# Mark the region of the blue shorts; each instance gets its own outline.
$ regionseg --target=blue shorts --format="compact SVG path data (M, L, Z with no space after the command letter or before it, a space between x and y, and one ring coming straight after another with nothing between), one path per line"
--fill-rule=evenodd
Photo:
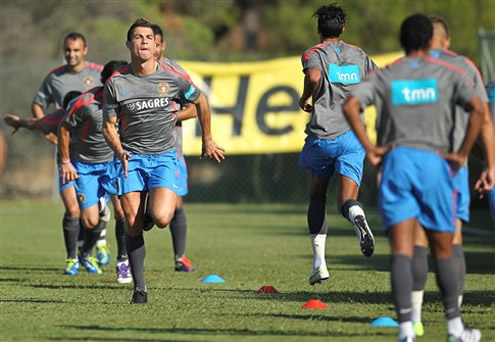
M130 192L141 191L148 191L149 189L161 187L170 189L177 193L180 190L178 154L175 149L161 154L149 155L143 155L131 153L131 157L128 162L128 178L125 177L120 159L114 159L115 175L114 184L118 195L122 195Z
M492 218L495 222L495 186L489 193L489 194L488 198L491 212Z
M178 162L179 166L177 170L178 170L178 174L177 174L179 181L179 189L177 192L178 195L182 197L188 194L188 180L187 165L184 156L178 152L177 151L178 157Z
M456 188L457 192L457 218L465 222L469 222L469 212L470 200L469 177L468 170L467 166L463 166L456 175L454 179L454 184Z
M108 197L106 193L103 181L107 176L107 170L111 162L99 163L91 164L73 160L72 164L80 177L74 181L76 194L80 208L83 209L96 205L101 197Z
M63 184L61 175L60 170L60 166L58 169L59 191L60 192L61 192L66 189L70 187L74 187L74 181L73 181Z
M336 170L336 172L353 180L359 187L363 174L363 163L365 156L365 151L353 131L349 131L334 139L318 139L311 136L307 137L299 159L298 165L309 170L315 177L322 179L330 178Z
M422 226L433 231L454 233L456 226L456 191L450 166L445 160L435 153L430 151L400 146L387 153L383 160L382 177L379 187L379 204L385 230L388 230L391 226L411 218L417 218Z

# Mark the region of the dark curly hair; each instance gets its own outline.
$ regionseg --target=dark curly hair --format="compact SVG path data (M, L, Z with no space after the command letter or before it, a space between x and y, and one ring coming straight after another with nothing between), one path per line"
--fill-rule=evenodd
M337 38L342 34L344 27L346 23L347 15L346 11L341 7L336 4L329 4L321 7L313 13L313 17L318 17L318 32L325 38Z

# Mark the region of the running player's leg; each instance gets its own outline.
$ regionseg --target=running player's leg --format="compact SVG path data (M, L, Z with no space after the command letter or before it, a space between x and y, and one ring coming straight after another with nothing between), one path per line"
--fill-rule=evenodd
M186 217L183 203L183 199L181 196L177 196L177 202L175 210L174 215L170 223L170 230L172 238L175 262L175 271L191 272L195 270L194 269L191 264L188 258L186 258L185 254L187 231L187 221Z
M309 284L313 285L329 279L329 273L326 265L325 254L326 241L328 228L327 221L326 205L328 181L334 171L334 156L337 152L335 141L331 140L317 139L311 136L307 137L298 162L299 166L308 170L310 186L310 194L309 203L307 211L307 221L311 244L313 252L313 266L312 271L309 277Z
M313 252L313 270L309 278L310 285L313 285L329 279L329 275L326 263L325 255L326 241L328 231L326 206L327 192L329 178L319 178L309 173L308 173L310 181L310 200L307 212L307 221Z
M128 256L131 265L131 272L134 284L134 291L131 303L141 304L147 302L147 290L144 278L144 263L146 251L142 228L143 226L144 208L145 198L147 193L144 191L133 191L124 194L119 198L125 215L126 231L126 241Z
M128 283L132 282L132 278L130 270L130 266L128 258L127 251L125 236L125 215L122 208L120 201L117 196L113 195L112 194L111 199L114 211L115 225L115 236L117 244L117 254L116 263L117 283Z
M424 228L417 221L415 225L414 242L414 252L412 261L413 279L413 288L411 297L412 305L412 317L414 330L417 336L422 336L424 333L424 329L421 318L423 298L424 296L424 288L427 280L428 266L428 261L427 257L428 253L428 239Z
M64 274L69 275L77 275L79 265L77 259L77 242L80 230L81 230L80 215L80 211L76 196L76 194L73 183L65 184L60 184L60 196L63 202L65 209L62 224L64 237L64 241L67 255L66 264L64 271Z
M413 279L412 269L413 242L415 218L411 218L395 224L390 227L388 232L388 236L391 248L391 277L392 293L399 324L399 341L414 336L411 313L411 295Z
M150 213L156 225L160 228L165 228L169 224L172 219L174 215L177 199L177 194L172 190L168 188L160 187L149 189L149 203Z
M336 159L335 166L336 171L339 175L338 182L339 185L337 199L338 210L346 217L353 226L359 241L361 252L368 257L373 254L375 246L375 240L371 229L368 224L364 210L364 206L357 200L359 188L363 173L363 165L365 156L365 152L362 146L352 131L350 131L336 138L340 147L340 152Z
M106 222L100 220L100 217L97 202L88 207L84 206L81 214L83 226L85 230L85 237L83 245L79 252L79 261L86 269L89 273L100 274L103 272L99 267L97 258L91 256L91 253L104 227L106 227Z
M98 264L101 266L105 266L109 264L111 260L110 250L109 250L107 242L107 230L106 226L101 232L97 242L96 243L96 256L98 260ZM104 196L100 197L98 204L99 215L101 220L107 223L110 221L111 216L110 211L108 207L108 199L109 201L108 195L105 194Z

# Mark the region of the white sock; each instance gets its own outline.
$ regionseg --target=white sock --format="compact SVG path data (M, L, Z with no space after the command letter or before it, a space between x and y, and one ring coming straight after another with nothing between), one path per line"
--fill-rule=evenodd
M464 326L462 322L462 321L460 316L453 319L448 320L447 323L448 333L456 337L462 336L461 335L464 330Z
M353 205L353 206L349 208L348 214L349 220L351 223L355 223L354 222L355 217L361 215L364 217L366 217L364 212L362 208L361 207L357 205Z
M459 295L458 300L458 307L460 308L462 304L463 300L463 295L461 295L463 294Z
M412 303L412 321L415 322L421 322L422 303L423 303L424 290L420 290L422 291L412 291L411 301Z
M101 231L99 239L97 241L96 245L97 247L106 246L107 244L106 238L107 228L106 228Z
M325 254L326 234L310 234L311 242L313 250L314 257L313 266L314 269L319 268L326 268Z
M415 335L413 327L412 321L407 321L399 324L399 340L409 337L414 337Z

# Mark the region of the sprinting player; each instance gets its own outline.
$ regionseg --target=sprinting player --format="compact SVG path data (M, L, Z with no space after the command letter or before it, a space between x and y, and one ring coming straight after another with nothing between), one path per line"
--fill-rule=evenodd
M101 65L85 61L88 50L86 39L81 33L71 32L64 38L63 49L66 64L53 70L46 76L33 100L32 109L33 116L38 119L43 117L48 107L53 104L57 110L62 107L62 100L67 92L72 91L77 91L84 92L92 88L103 85L100 82L100 74L103 68ZM65 211L62 225L64 230L74 230L79 223L80 213L73 187L69 186L64 189L60 189L60 195L65 207ZM107 265L110 261L110 255L106 243L106 230L103 230L101 239L97 244L97 255L100 265ZM101 209L101 213L104 218L108 220L110 215L108 209L105 204ZM55 144L57 143L56 138L56 134L46 134L46 139ZM83 229L77 228L77 230L83 232Z
M413 282L412 261L414 242L414 229L416 220L426 229L434 257L437 282L441 291L447 323L449 341L479 341L481 334L479 330L465 328L457 302L457 280L451 242L455 231L455 186L452 176L463 164L479 133L483 120L483 109L481 101L467 85L464 72L452 65L429 56L429 45L433 32L432 24L425 15L416 14L404 19L400 29L400 42L407 56L384 69L373 73L353 92L344 105L344 112L352 128L363 145L371 163L377 165L383 162L381 181L379 185L379 203L384 226L391 245L391 277L392 291L399 322L399 341L416 341L412 320L411 294ZM458 153L447 153L451 150L449 134L453 127L454 109L456 104L464 106L470 112L468 129ZM370 104L377 104L377 147L370 142L359 113Z
M489 194L488 197L492 218L495 223L495 187L492 186L491 190L489 189L491 184L495 181L495 170L491 170L487 169L483 171L482 175L478 181L476 187L479 192L484 192L488 191ZM486 90L488 94L489 102L489 109L491 113L492 119L494 123L494 130L495 128L495 81L492 81L486 85Z
M108 170L112 164L113 152L106 143L102 133L102 123L103 87L99 86L88 91L71 102L59 127L58 136L58 142L60 157L60 172L63 183L74 181L74 185L81 212L82 223L86 231L83 247L79 250L78 259L73 259L74 271L77 275L79 264L83 265L89 273L101 274L102 272L98 265L97 259L91 256L91 251L96 244L102 230L106 226L106 222L101 219L98 206L100 199L106 195L107 191L105 187L108 182ZM118 198L112 194L112 202L114 206L116 221L116 236L119 249L116 267L117 271L117 282L122 283L128 283L132 281L128 259L125 251L124 234L124 215ZM101 79L102 85L116 71L128 63L124 61L109 61L101 73Z
M495 149L490 147L495 146L495 133L487 104L488 100L481 75L472 61L465 57L448 50L450 43L449 31L446 21L439 17L430 17L433 27L433 35L431 43L430 56L437 59L451 64L465 72L467 80L474 86L476 96L482 100L485 110L485 119L481 131L481 139L485 147L487 165L489 169L495 169ZM459 293L459 305L461 305L466 271L464 253L462 247L462 228L463 222L469 222L469 215L470 193L467 158L465 163L457 173L455 180L457 192L456 216L457 220L453 243L453 252L458 279ZM414 328L417 336L423 336L424 329L421 319L421 311L424 293L424 288L427 279L428 265L427 256L428 240L424 229L418 224L416 228L413 264L414 279L412 297L412 316ZM451 136L452 141L451 152L458 151L464 139L469 117L462 107L457 106L455 110L455 127Z
M134 292L130 303L147 303L147 290L144 278L144 261L146 252L143 236L143 225L145 198L149 191L149 209L155 224L161 228L166 227L172 219L176 208L179 180L177 176L178 161L175 140L174 128L177 120L177 111L173 107L173 102L195 103L202 132L202 154L219 162L224 159L223 148L216 145L211 136L210 129L210 112L206 97L182 74L155 59L155 48L154 35L150 22L139 18L128 30L126 44L131 56L131 64L115 73L107 82L104 89L103 130L104 137L116 156L116 181L127 224L126 240L134 286Z
M175 129L176 137L176 147L179 152L179 176L184 182L180 192L178 192L177 203L173 218L170 223L170 229L174 251L175 271L192 272L194 269L190 261L185 255L186 240L187 232L187 222L183 202L183 196L187 195L188 191L187 184L187 167L185 159L183 155L182 142L182 121L188 119L196 117L196 110L193 104L179 110ZM158 25L154 24L152 26L154 34L156 47L155 52L155 58L159 61L163 61L172 68L185 75L187 75L183 68L176 63L164 57L164 52L166 48L166 43L163 37L163 32ZM152 228L153 220L149 220L149 225L144 227L145 230ZM176 104L180 108L180 104Z
M336 5L327 5L319 8L313 15L318 18L318 31L321 43L307 50L302 56L303 71L305 75L303 93L299 101L300 108L312 114L305 131L307 137L299 159L299 166L308 169L310 184L310 200L307 212L307 219L314 256L313 269L309 278L309 284L313 285L329 279L325 256L325 246L327 234L327 221L326 206L328 181L336 171L338 178L337 206L342 215L347 218L354 228L359 240L361 252L368 257L373 254L375 243L372 231L367 222L363 205L357 200L360 182L362 178L365 151L352 131L342 112L344 100L363 78L376 68L375 63L360 48L348 44L340 40L340 36L345 30L347 15L343 8ZM313 105L307 103L311 96Z

